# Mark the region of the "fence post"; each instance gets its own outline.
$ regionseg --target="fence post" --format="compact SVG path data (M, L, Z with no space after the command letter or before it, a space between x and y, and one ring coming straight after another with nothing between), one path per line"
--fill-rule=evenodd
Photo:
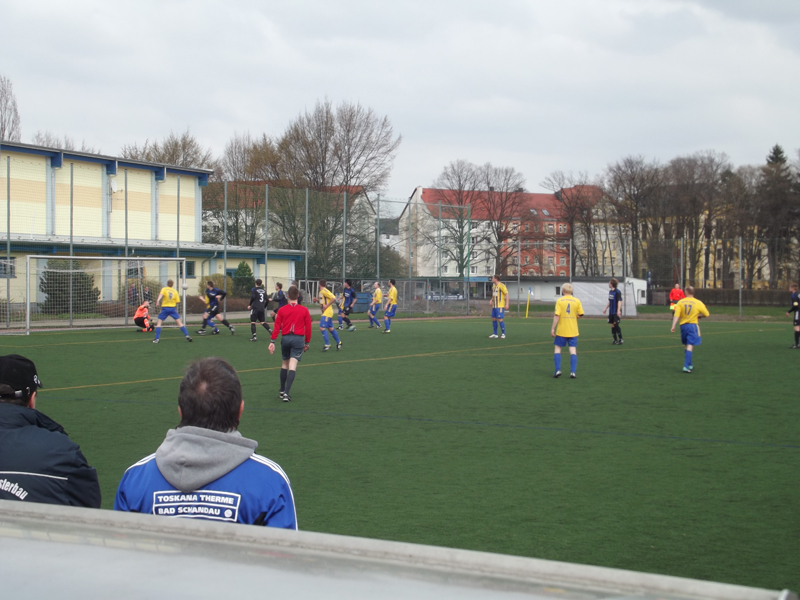
M376 229L376 276L379 281L380 279L380 193L377 196ZM409 201L409 207L410 205L410 199Z
M739 317L741 321L743 316L742 299L743 294L742 267L742 236L739 236L739 300Z
M343 196L343 225L342 248L343 255L342 258L342 281L344 286L344 281L346 277L346 239L347 217L347 191L344 191Z
M517 271L518 275L517 282L518 285L516 294L517 298L517 316L520 317L520 297L521 275L522 260L521 253L521 239L522 221L520 218L519 227L517 233L518 241L517 258L518 266Z
M70 221L69 244L69 253L70 257L69 270L70 275L69 280L70 291L69 296L69 326L72 327L73 323L73 239L74 204L74 163L70 163Z
M6 171L7 187L7 232L6 255L6 268L5 266L7 304L6 305L6 323L7 329L10 329L10 288L11 270L10 265L11 261L10 254L10 210L11 206L10 163L10 156L7 156L7 167ZM29 311L29 307L26 309Z
M125 243L124 254L126 258L128 257L128 177L127 179L128 170L124 169L124 229ZM125 325L129 326L129 310L127 297L128 289L128 261L126 260L124 264L125 273L123 289L123 301L125 308ZM137 268L137 279L139 272Z
M224 247L223 252L223 290L227 294L227 246L228 242L227 221L228 189L228 182L224 181L224 197L223 220ZM226 298L224 295L223 300L223 318L227 320L227 309Z
M684 264L685 242L685 236L681 237L680 244L681 249L680 264L680 279L681 289L685 288L684 287L684 277L685 273Z
M180 174L177 177L176 205L176 215L177 219L176 232L176 258L179 258L180 246Z
M411 202L409 199L408 221L407 231L408 243L408 255L409 259L408 262L409 276L409 280L411 280L412 276L411 247L412 243L411 242L411 213L412 207Z
M305 269L304 273L305 277L305 285L307 290L308 282L308 244L309 210L309 192L308 188L305 188L305 250L304 265Z
M574 239L570 238L569 242L569 282L572 283L573 279L573 240Z
M268 222L269 210L268 206L269 198L269 186L267 182L265 185L265 219L264 232L265 236L264 247L265 254L264 255L265 260L264 267L264 275L263 279L265 291L269 296L269 289L267 280L268 268Z
M471 258L471 203L468 206L467 255L467 263L465 271L465 284L466 313L468 317L470 313L470 280Z

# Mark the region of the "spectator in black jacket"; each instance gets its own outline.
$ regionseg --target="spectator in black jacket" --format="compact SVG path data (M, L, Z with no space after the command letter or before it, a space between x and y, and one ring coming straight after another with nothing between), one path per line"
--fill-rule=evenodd
M34 363L21 355L0 356L0 499L100 508L101 495L96 471L87 462L78 445L70 440L62 426L35 409L37 390L41 386Z

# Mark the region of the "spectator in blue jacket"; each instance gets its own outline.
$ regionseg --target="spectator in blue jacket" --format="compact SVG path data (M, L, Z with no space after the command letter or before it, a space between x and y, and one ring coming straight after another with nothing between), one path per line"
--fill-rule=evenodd
M144 458L130 467L122 477L114 503L114 510L262 525L297 530L295 507L289 480L278 464L254 452L257 442L243 437L237 430L244 406L240 381L233 367L222 358L212 357L197 361L189 367L180 385L178 407L181 420L177 428L168 431L166 438L153 455Z
M101 503L101 494L96 471L87 462L78 445L69 438L61 425L35 409L38 388L42 387L35 365L31 360L19 355L0 356L0 499L99 508Z

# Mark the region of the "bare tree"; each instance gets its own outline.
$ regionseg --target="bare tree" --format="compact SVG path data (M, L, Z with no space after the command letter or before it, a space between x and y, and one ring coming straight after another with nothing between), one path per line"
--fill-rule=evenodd
M505 274L513 257L517 256L517 248L523 225L523 219L529 218L522 212L523 205L525 178L512 167L495 167L488 163L477 169L481 189L485 192L477 198L477 206L488 225L490 235L484 240L490 247L490 253L495 263L494 273ZM521 257L516 258L521 262Z
M181 167L208 169L215 169L215 162L212 149L203 147L189 129L179 135L172 132L161 141L151 142L147 140L141 145L136 143L124 145L120 151L120 156L124 158Z
M21 139L21 126L17 103L13 90L12 82L4 76L0 75L0 141L6 141L19 142Z
M33 136L31 140L32 144L45 147L94 154L100 154L101 150L87 144L85 140L82 141L79 149L73 139L66 135L62 137L49 130L42 131L38 130Z

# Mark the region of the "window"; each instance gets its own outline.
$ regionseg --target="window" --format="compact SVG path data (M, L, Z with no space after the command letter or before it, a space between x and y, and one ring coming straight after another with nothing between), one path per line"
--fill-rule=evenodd
M485 270L486 274L489 275L493 273L493 266L491 265L486 265Z
M0 278L5 278L7 279L16 277L16 257L10 257L10 261L5 259L0 260Z
M537 223L538 224L534 224L534 232L539 232L539 224Z
M530 258L527 254L524 258L524 264L527 265L528 265L530 261Z
M756 278L760 280L760 279L764 278L762 276L762 269L760 268L758 268Z
M478 259L478 252L475 250L473 250L471 254L472 259Z
M611 248L612 250L616 250L616 241L612 241L611 244Z
M567 244L560 244L560 246L559 246L561 250L567 250Z
M535 266L539 266L539 258L540 257L536 256L534 258L534 264Z
M414 254L412 250L410 253L410 258L412 259L414 258Z
M548 261L550 265L553 265L554 263L554 257L550 256L549 258L548 256Z
M566 272L563 270L562 269L559 273L560 276L562 277L566 276Z
M478 272L478 267L476 266L471 266L470 271L471 274L477 274Z
M530 209L530 213L533 215L537 215L538 214L536 210L537 209Z
M552 224L548 224L547 229L547 233L551 234L554 233L554 225Z
M442 274L448 274L449 270L449 267L445 265L446 266L442 266Z
M561 288L560 286L556 286L555 291L556 296L562 295L561 294Z
M546 216L549 216L549 214L548 210L544 209L542 209L542 213Z
M195 261L186 261L186 278L195 278ZM179 273L178 277L183 279L183 263L179 263Z
M524 231L527 232L531 231L530 230L529 223L525 223L524 227Z
M563 265L562 266L566 265L566 257L562 256L561 256L559 260L559 265Z
M566 233L567 229L566 225L562 224L559 224L558 228L558 232L561 233Z
M528 276L533 276L535 275L535 271L531 270L528 270L527 273Z
M722 278L722 272L721 268L717 268L716 271L716 278L719 280L723 279ZM780 277L781 273L779 271L779 279Z
M511 228L511 232L513 233L517 233L519 229L519 224L515 222L516 223L512 223Z
M513 265L517 265L518 263L518 258L517 256L513 256L512 259L512 263Z

